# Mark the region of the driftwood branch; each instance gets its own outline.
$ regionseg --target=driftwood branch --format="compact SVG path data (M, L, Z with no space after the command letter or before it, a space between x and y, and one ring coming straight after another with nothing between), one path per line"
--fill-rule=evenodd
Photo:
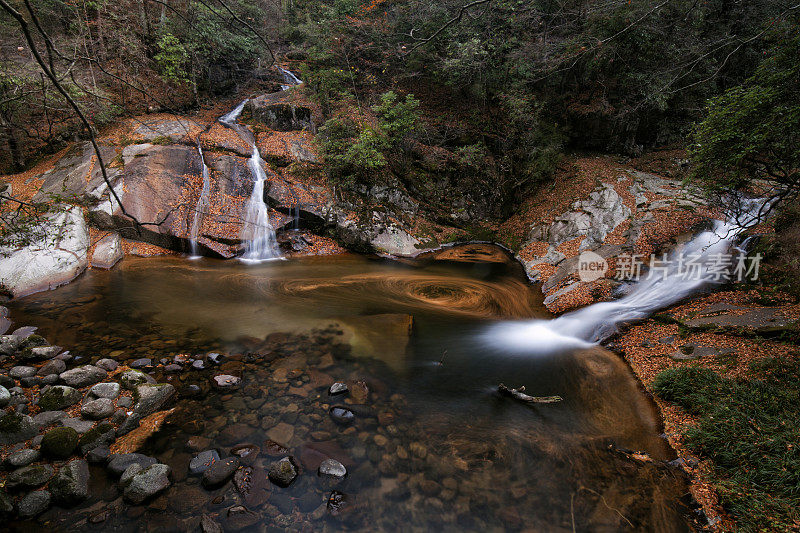
M502 395L507 396L522 402L531 403L555 403L563 400L563 398L559 396L548 396L538 397L525 394L525 387L523 386L516 389L508 387L501 383L498 387L498 392Z

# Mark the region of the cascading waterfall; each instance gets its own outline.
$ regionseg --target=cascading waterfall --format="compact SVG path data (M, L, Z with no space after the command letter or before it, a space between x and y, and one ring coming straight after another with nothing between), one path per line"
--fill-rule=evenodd
M720 273L720 258L730 251L742 231L758 222L765 205L763 200L739 200L736 212L745 213L727 221L714 221L712 228L699 234L671 253L659 275L647 275L641 280L631 284L626 294L618 300L594 304L566 314L556 319L498 323L493 325L484 334L484 340L495 346L504 347L512 352L548 354L589 347L607 338L615 332L620 324L642 319L659 309L667 307L706 287L725 282L728 278ZM687 270L682 258L691 258L692 270Z
M232 110L228 113L219 118L220 122L228 126L234 126L238 118L241 114L243 110L249 99L245 99Z
M203 216L208 206L208 199L210 187L210 178L209 169L204 160L202 148L198 141L198 151L202 167L202 176L203 182L201 192L197 202L190 232L190 242L192 258L200 258L198 242L199 233L202 222Z
M301 84L303 82L291 72L280 67L277 67L283 76L284 82L281 86L282 90L286 90L293 86Z
M246 261L261 261L280 258L274 229L270 223L267 206L264 200L264 187L266 179L266 175L263 169L263 162L260 156L257 146L253 145L253 153L248 162L254 181L254 187L245 210L244 223L241 232L241 239L246 242L246 248L242 259Z

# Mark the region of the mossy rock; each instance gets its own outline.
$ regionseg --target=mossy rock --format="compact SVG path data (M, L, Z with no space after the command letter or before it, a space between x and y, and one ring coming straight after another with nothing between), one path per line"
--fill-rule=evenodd
M85 454L101 445L107 445L114 441L116 431L111 424L105 422L99 424L81 436L79 442L81 453Z
M119 380L122 387L128 390L135 390L138 385L146 384L148 381L146 374L137 370L132 369L126 371L120 375Z
M38 434L37 428L33 423L31 417L14 412L10 412L0 417L0 445L12 444L30 439Z
M60 427L50 430L45 434L41 443L41 449L42 453L51 457L65 459L72 455L78 445L79 439L79 434L75 429L67 427Z
M82 397L81 393L77 390L71 387L58 385L49 388L40 398L38 404L42 410L47 411L61 410L71 406L79 402Z
M21 345L21 348L31 348L35 347L44 346L48 344L46 339L39 335L34 334L29 336L25 339Z

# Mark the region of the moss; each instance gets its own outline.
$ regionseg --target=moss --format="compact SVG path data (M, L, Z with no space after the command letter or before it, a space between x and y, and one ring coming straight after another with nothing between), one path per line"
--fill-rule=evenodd
M62 409L70 406L80 401L80 393L72 389L61 387L52 387L43 394L38 403L41 409L45 411L52 411Z
M159 135L150 141L151 144L164 146L174 144L173 140L170 137L162 135Z
M41 443L41 449L42 453L51 457L65 459L71 455L78 445L79 435L75 429L67 427L60 427L48 431L44 436Z
M111 424L104 422L91 429L80 437L79 444L82 449L101 440L105 434L114 430L114 428Z
M29 348L47 345L47 340L43 337L39 335L33 334L26 338L23 342L21 346L23 348Z
M16 433L22 430L22 421L23 419L21 414L14 412L6 414L0 418L0 432L7 433Z

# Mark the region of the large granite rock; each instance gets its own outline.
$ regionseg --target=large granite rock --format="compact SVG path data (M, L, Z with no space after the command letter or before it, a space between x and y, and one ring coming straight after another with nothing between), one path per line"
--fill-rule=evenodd
M301 104L291 101L292 95L284 92L267 94L249 100L245 106L242 115L242 121L252 120L264 125L270 129L277 131L286 131L303 130L316 131L311 109Z
M75 145L67 154L56 162L53 168L38 177L45 181L33 199L38 202L49 201L52 197L75 198L82 200L96 200L101 192L106 186L93 148L90 142ZM114 147L101 145L100 150L109 179L113 181L119 173L119 169L107 166L117 154Z
M96 244L91 260L91 264L93 268L110 269L119 261L123 258L122 241L120 235L112 232L106 235Z
M67 283L83 272L87 265L87 255L90 243L88 229L80 207L72 207L60 212L48 214L41 226L42 232L32 243L24 247L15 249L5 248L0 251L0 290L13 297L18 297L40 291L52 289Z

